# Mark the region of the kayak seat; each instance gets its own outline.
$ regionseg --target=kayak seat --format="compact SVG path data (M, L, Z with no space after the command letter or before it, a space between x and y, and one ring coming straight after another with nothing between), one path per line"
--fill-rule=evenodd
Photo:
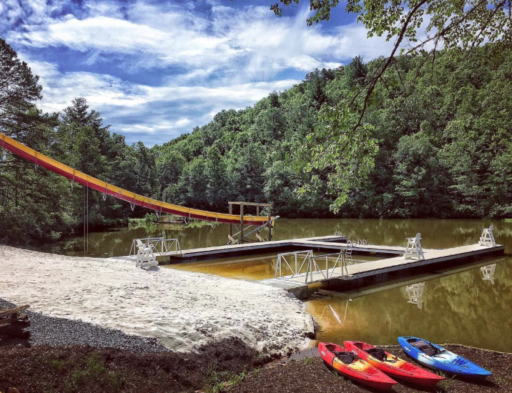
M346 364L350 364L354 362L357 358L353 353L349 352L336 352L336 351L332 353L342 362Z
M419 341L409 342L413 347L415 347L429 356L434 356L441 352L438 349L424 341L420 340Z
M375 347L375 348L368 349L366 352L376 359L380 361L384 361L387 359L387 355L383 349Z
M370 355L376 359L380 361L385 361L390 363L394 363L397 361L396 357L389 359L387 354L385 350L381 348L375 347L367 350L366 352Z

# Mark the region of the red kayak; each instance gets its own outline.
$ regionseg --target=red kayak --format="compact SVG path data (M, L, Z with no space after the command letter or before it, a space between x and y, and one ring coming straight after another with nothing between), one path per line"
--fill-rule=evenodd
M395 378L400 379L419 385L427 387L433 387L444 378L397 357L382 349L366 343L358 341L345 341L344 344L347 350L354 351L360 358L365 360L373 366Z
M355 354L336 344L330 343L326 343L320 342L318 348L320 355L325 362L339 373L355 381L379 390L390 390L392 387L398 383L364 360L358 358Z

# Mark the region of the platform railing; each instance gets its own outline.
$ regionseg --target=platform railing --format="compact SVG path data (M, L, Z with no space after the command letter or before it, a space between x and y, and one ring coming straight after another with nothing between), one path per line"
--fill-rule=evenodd
M340 276L348 276L348 272L345 260L345 252L333 253L315 256L312 250L300 251L278 254L275 267L274 279L293 279L297 277L304 277L305 283L311 283L320 280L314 278L315 273L319 273L324 280L331 279L338 268L340 272ZM283 267L287 268L291 274L287 274L283 275ZM325 262L325 268L322 267ZM334 263L330 266L333 261Z
M345 262L345 251L338 252L340 253L335 253L325 254L317 256L310 256L316 262L315 265L319 266L320 261L325 260L325 270L320 269L320 273L321 272L325 279L329 279L333 277L335 272L339 267L341 276L348 276L348 271L347 266ZM334 260L334 263L332 267L329 267L329 263Z
M307 263L309 265L311 257L313 254L313 250L307 250L305 251L300 251L284 253L278 254L276 263L275 270L274 278L283 278L282 271L283 264L288 267L292 274L285 277L291 279L302 273L304 267Z
M130 256L137 254L137 242L138 240L145 244L148 247L150 247L153 253L163 255L173 253L178 254L182 253L178 238L167 239L164 237L149 237L145 238L133 239L132 244L130 251Z

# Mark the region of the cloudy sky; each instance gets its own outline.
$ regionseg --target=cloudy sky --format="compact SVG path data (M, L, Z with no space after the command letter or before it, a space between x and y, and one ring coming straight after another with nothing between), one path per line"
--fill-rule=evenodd
M282 18L276 17L268 8L278 0L259 1L237 0L166 1L128 0L1 0L0 5L0 36L8 42L40 77L44 98L38 107L49 112L60 111L69 105L74 97L86 97L92 109L100 111L106 124L111 125L111 131L125 135L129 144L140 140L149 145L160 144L207 123L222 109L241 109L253 104L273 91L282 91L301 81L308 72L321 67L333 68L348 62L358 54L367 60L390 53L391 44L380 38L367 39L364 27L356 22L354 16L345 14L341 8L336 10L331 21L311 27L306 26L309 0L302 5L288 8Z

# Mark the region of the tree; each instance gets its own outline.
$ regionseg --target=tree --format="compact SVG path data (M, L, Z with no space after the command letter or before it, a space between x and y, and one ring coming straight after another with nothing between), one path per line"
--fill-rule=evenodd
M367 135L365 115L372 102L372 95L378 85L386 75L386 71L396 62L396 55L401 54L414 55L421 54L425 55L423 61L435 60L438 47L442 45L445 49L452 49L447 53L469 52L483 43L499 43L492 48L501 49L512 44L512 33L511 0L408 0L401 2L388 2L377 0L348 0L345 7L345 12L357 14L358 21L363 23L368 31L368 36L385 36L387 40L395 39L393 48L388 57L380 59L372 68L357 92L333 107L325 108L321 117L323 128L319 127L310 136L310 142L304 146L304 150L313 152L311 167L321 170L334 170L337 180L329 183L331 190L339 195L332 207L337 212L341 205L347 201L348 190L356 184L348 179L338 180L351 174L358 177L369 175L372 166L376 141ZM330 19L332 9L340 4L340 0L310 0L310 8L315 14L306 20L309 25ZM282 0L269 8L281 17L284 7L300 3L300 0ZM370 155L354 155L354 151L359 149L366 150ZM425 25L426 20L426 37L420 37L419 32ZM404 42L413 43L407 49ZM340 144L337 148L332 148L332 144ZM351 157L351 164L344 158ZM346 169L347 164L353 165L350 169Z
M7 240L18 243L27 242L34 238L49 240L59 238L64 231L71 226L67 208L69 204L66 198L69 194L66 180L58 176L36 167L27 161L10 154L2 149L0 153L0 241ZM57 124L57 116L44 114L35 107L35 102L41 98L41 88L38 84L38 77L33 75L27 64L19 60L17 54L4 40L0 39L0 132L44 153L49 152L54 141L53 132Z
M0 131L10 136L21 140L37 126L39 120L34 105L36 101L42 98L41 93L42 88L38 83L39 78L33 75L30 69L26 63L19 60L17 54L4 40L0 38Z

